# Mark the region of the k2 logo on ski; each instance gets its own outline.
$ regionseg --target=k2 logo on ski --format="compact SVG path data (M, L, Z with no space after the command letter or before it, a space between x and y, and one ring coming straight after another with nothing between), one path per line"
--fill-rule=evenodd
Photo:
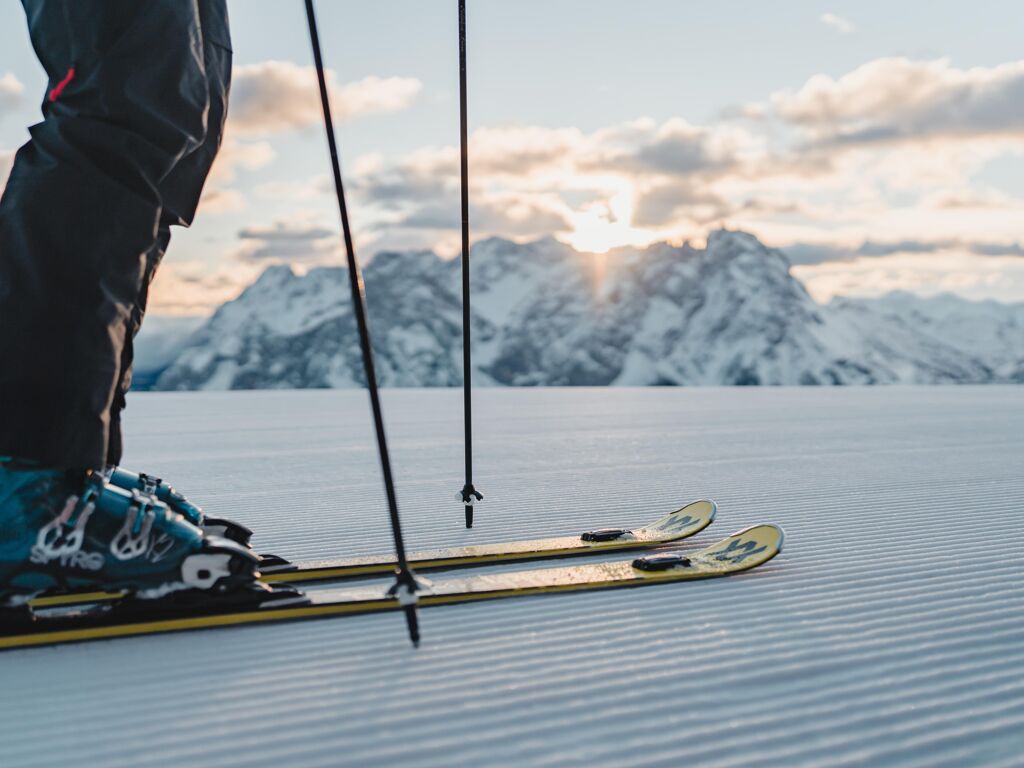
M657 527L657 530L667 533L678 533L692 526L696 521L696 519L687 514L679 518L674 518L670 520L663 525Z
M756 541L748 541L732 540L726 548L717 552L710 553L716 560L730 562L737 564L741 563L747 558L753 555L763 552L768 548L765 544L758 548Z

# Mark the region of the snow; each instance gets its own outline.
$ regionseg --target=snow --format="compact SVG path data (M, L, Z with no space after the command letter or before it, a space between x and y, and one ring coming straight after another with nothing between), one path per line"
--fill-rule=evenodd
M786 528L786 551L756 572L715 581L428 609L421 614L425 643L413 651L395 614L0 653L0 764L7 768L46 766L459 766L750 766L1019 766L1024 746L1024 475L1024 388L958 387L815 388L489 389L476 392L476 483L486 496L473 531L460 528L461 395L457 390L389 390L384 401L408 543L414 549L642 524L693 498L713 497L721 507L715 524L683 547L700 547L750 523L775 522ZM389 534L364 391L145 393L133 397L128 415L130 465L166 476L214 511L256 527L259 548L299 558L389 551Z

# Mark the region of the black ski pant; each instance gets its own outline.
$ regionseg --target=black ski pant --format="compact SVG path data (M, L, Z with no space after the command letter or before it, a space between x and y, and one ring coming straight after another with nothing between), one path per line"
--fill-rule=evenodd
M230 83L231 57L226 0L22 0L34 48L49 77L42 122L30 128L31 140L18 151L0 206L0 454L38 461L56 467L100 469L121 459L120 416L131 380L132 340L143 319L149 286L170 239L170 226L191 224L203 185L220 145Z

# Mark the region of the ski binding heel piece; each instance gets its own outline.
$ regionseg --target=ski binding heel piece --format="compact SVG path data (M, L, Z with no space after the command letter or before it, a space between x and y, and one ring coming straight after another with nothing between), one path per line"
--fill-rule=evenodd
M189 588L207 591L213 591L223 594L252 583L259 577L259 559L252 551L230 540L211 537L205 541L203 549L187 557L181 565L182 582Z

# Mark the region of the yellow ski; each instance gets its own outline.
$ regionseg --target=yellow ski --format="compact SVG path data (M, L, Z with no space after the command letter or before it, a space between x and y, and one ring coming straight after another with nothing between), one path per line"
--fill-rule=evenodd
M328 588L306 596L285 588L269 588L260 606L217 607L211 598L210 604L199 604L161 614L159 605L143 605L144 601L127 601L71 611L51 610L51 615L39 615L32 624L0 627L0 649L7 649L232 626L301 620L401 610L402 604L383 586L365 586ZM783 548L783 531L775 525L765 524L744 529L706 548L686 555L666 554L619 561L457 577L424 584L417 597L421 608L534 595L646 586L712 578L742 572L771 560Z

